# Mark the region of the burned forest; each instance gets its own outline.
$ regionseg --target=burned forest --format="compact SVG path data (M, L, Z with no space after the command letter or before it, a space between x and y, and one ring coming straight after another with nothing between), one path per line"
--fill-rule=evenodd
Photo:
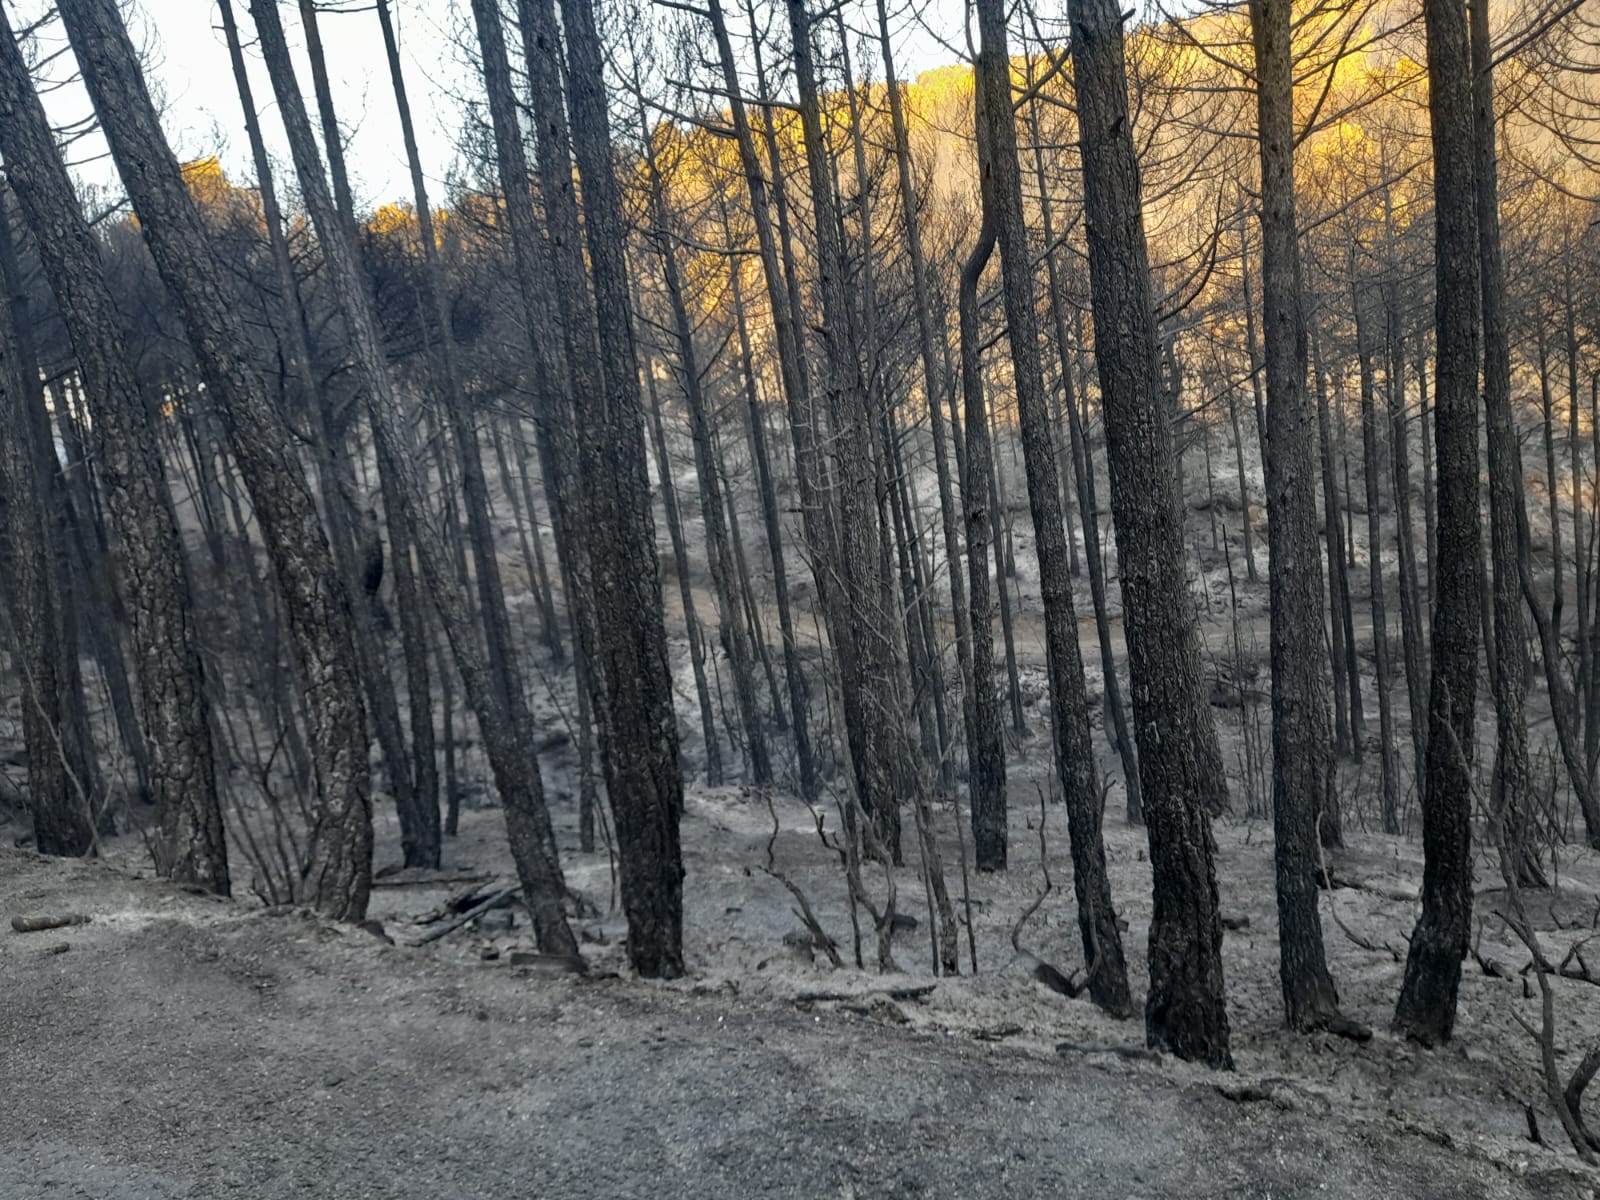
M1102 1196L1595 1197L1600 1187L1600 677L1600 4L1565 0L697 0L0 0L0 1097L0 1196Z

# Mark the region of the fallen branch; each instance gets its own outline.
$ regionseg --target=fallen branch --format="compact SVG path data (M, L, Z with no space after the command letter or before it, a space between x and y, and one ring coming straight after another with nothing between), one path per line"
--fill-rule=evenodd
M804 992L796 994L791 1000L795 1003L854 1002L865 1000L877 995L883 995L892 1000L900 1001L924 999L935 991L937 984L927 984L898 988L885 989L873 988L858 992Z
M499 890L466 911L453 920L443 924L407 944L413 948L423 946L446 936L494 908L505 904L521 890L520 885L514 885Z
M16 933L29 933L87 924L91 921L89 915L73 914L12 917L11 926Z

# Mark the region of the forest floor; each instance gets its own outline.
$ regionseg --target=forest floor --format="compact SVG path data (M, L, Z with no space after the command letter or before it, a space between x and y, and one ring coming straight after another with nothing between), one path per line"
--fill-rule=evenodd
M569 856L568 879L604 913L580 921L590 976L550 980L508 964L532 939L521 914L500 913L419 949L417 920L470 881L510 874L498 811L469 808L441 873L397 872L381 879L372 907L398 945L295 912L189 895L152 879L136 838L118 839L99 862L56 861L0 849L0 916L81 911L89 924L39 934L0 933L0 1196L152 1199L173 1197L748 1196L1504 1197L1600 1195L1600 1174L1583 1174L1539 1097L1535 1048L1512 1016L1538 1017L1515 972L1524 960L1491 914L1504 897L1483 893L1482 953L1510 968L1508 981L1466 964L1457 1042L1434 1054L1401 1043L1385 1029L1402 970L1384 944L1403 954L1421 865L1413 843L1358 834L1333 868L1349 885L1324 894L1325 910L1379 950L1361 949L1326 920L1329 954L1348 1013L1376 1028L1369 1044L1292 1036L1279 1029L1269 827L1230 819L1217 827L1224 914L1250 923L1224 941L1237 1073L1096 1052L1057 1053L1056 1043L1140 1046L1142 1021L1115 1021L1032 980L1007 931L1041 886L1037 810L1029 816L1017 781L1010 871L969 880L979 974L932 975L924 902L914 864L899 872L899 906L920 922L896 940L897 976L869 969L832 969L806 945L788 893L763 871L776 812L773 863L802 888L849 963L852 951L842 874L803 805L737 788L691 790L684 823L687 979L664 985L627 977L605 853ZM1079 961L1063 819L1050 804L1045 847L1055 887L1020 942L1066 972ZM1528 898L1547 951L1556 958L1596 920L1600 862L1592 853L1564 865L1560 889ZM1108 823L1108 853L1139 993L1149 899L1142 832ZM1560 1063L1600 1028L1600 987L1557 981ZM379 863L398 857L393 821L380 820ZM1548 1148L1526 1140L1525 1100L1539 1112ZM951 891L962 909L962 879L952 864ZM867 884L882 902L882 869ZM572 813L557 809L565 843Z

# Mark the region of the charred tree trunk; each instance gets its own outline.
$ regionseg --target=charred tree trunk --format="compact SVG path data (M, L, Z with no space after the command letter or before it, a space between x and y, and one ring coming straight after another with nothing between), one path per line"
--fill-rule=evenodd
M1381 491L1382 467L1382 444L1375 403L1375 376L1367 300L1354 282L1354 258L1352 254L1352 282L1360 381L1364 481L1367 507L1369 601L1374 644L1375 684L1379 713L1380 803L1384 831L1392 834L1399 833L1399 787L1391 701L1392 673L1382 552Z
M966 487L961 491L966 511L966 536L972 654L972 691L967 713L969 794L977 869L991 870L1005 863L1006 763L998 693L994 676L989 551L995 531L987 487ZM992 452L981 368L981 337L978 313L978 284L997 240L997 223L991 208L986 208L978 239L965 264L960 282L958 307L966 433L966 460L969 479L987 476ZM997 570L997 582L1002 588L1005 582Z
M1317 544L1313 455L1314 413L1306 392L1307 348L1295 202L1291 0L1251 0L1250 9L1256 72L1261 192L1263 323L1267 396L1266 487L1269 524L1274 829L1281 982L1287 1023L1292 1029L1352 1031L1342 1015L1324 951L1318 900L1318 823L1332 790L1326 675L1322 663L1322 580Z
M1149 937L1150 988L1145 1011L1148 1044L1219 1067L1232 1065L1221 956L1221 930L1210 821L1229 803L1222 760L1202 686L1196 618L1185 575L1185 551L1171 423L1164 419L1138 169L1129 114L1121 12L1113 0L1068 0L1084 180L1096 356L1105 420L1141 778L1154 880L1154 908Z
M1490 805L1502 872L1509 886L1542 886L1546 881L1530 836L1531 773L1526 740L1527 632L1521 595L1520 563L1527 555L1527 519L1520 445L1512 415L1510 350L1506 308L1506 268L1500 230L1495 103L1487 0L1473 0L1469 7L1474 124L1475 191L1483 329L1483 400L1487 430L1494 592L1494 632L1498 669L1494 677L1497 736Z
M683 795L641 420L638 367L624 254L626 238L602 78L602 50L590 0L561 0L567 50L567 96L573 151L584 195L584 229L595 302L602 391L583 394L576 412L597 636L585 655L597 683L601 755L618 843L622 903L628 919L628 960L646 978L682 975L682 860L678 841Z
M900 855L899 791L913 779L891 629L881 608L880 557L873 460L867 449L875 441L860 362L852 339L837 208L830 174L805 0L785 0L791 37L802 130L816 232L817 275L822 300L825 408L838 450L833 464L836 481L835 527L839 555L836 612L848 629L847 655L840 658L848 737L862 806L873 821L877 838L898 863ZM830 634L838 641L838 632L830 622Z
M644 132L645 153L657 247L677 344L679 373L688 410L707 554L718 617L719 637L734 676L734 692L750 762L752 783L763 786L773 779L753 671L753 655L740 612L737 569L726 519L707 400L702 390L702 374L668 220L664 192L648 128Z
M1437 361L1435 424L1438 461L1438 586L1434 611L1428 755L1422 784L1425 864L1422 913L1412 938L1395 1019L1396 1029L1428 1046L1449 1040L1454 1026L1462 960L1468 951L1472 916L1471 797L1479 634L1477 565L1481 556L1477 408L1480 325L1479 250L1474 199L1473 89L1465 11L1451 0L1424 0L1434 161Z
M774 602L777 608L784 654L785 672L801 796L809 803L814 803L820 794L810 730L810 707L807 686L794 626L781 522L746 322L739 258L730 256L730 270L741 373L745 387L751 455L755 467L770 561L773 569Z
M1040 191L1040 210L1050 302L1061 369L1062 408L1066 419L1075 488L1078 494L1086 560L1100 651L1106 709L1122 767L1127 800L1126 817L1130 824L1142 824L1143 818L1136 752L1126 714L1112 638L1094 487L1092 453L1087 447L1073 379L1072 348L1065 317L1065 291L1058 267L1052 206L1035 116L1035 178Z
M726 780L713 700L706 669L706 655L702 627L695 602L687 548L658 394L653 374L647 371L646 378L651 410L651 424L664 512L673 553L674 573L677 579L690 661L696 690L705 760L705 782L708 787L721 787Z
M1402 644L1413 749L1413 778L1419 778L1426 756L1427 714L1427 685L1414 530L1410 504L1411 478L1405 401L1404 340L1399 328L1399 306L1392 284L1385 293L1387 360L1387 398L1390 421L1390 443L1395 502L1402 627Z
M1036 552L1039 563L1057 769L1061 773L1068 818L1079 926L1085 960L1090 966L1089 992L1097 1004L1115 1014L1131 1013L1132 1003L1118 924L1107 877L1100 797L1061 506L1057 463L1040 357L1034 305L1034 273L1023 217L1023 200L1011 91L1004 0L976 0L982 43L975 66L978 136L987 142L985 205L993 209L1002 261L1003 288Z

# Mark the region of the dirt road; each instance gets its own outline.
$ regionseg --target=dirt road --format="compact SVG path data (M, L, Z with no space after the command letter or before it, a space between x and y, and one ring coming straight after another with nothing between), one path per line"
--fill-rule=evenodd
M171 1198L814 1197L942 1196L1471 1198L1585 1194L1570 1178L1521 1179L1416 1137L1353 1133L1337 1121L1224 1098L1206 1081L1178 1082L1099 1058L1049 1062L959 1039L913 1035L866 1018L621 981L535 981L498 964L469 969L307 919L183 895L93 864L62 864L0 850L0 913L79 910L95 914L89 926L40 934L0 933L0 1196L167 1200Z

